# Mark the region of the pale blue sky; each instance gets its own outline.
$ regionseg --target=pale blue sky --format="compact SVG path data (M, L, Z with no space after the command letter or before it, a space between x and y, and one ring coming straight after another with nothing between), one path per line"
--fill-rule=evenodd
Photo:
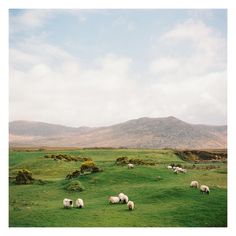
M226 51L227 29L227 10L176 10L10 10L10 114L10 119L30 119L76 126L85 125L107 125L143 116L155 117L172 115L192 123L226 124ZM68 111L68 116L62 117L55 115L61 109ZM49 94L55 94L56 99L50 98ZM102 115L93 119L98 113Z

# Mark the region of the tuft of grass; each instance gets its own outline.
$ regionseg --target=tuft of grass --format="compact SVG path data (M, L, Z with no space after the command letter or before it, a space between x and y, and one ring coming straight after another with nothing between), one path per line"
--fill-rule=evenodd
M85 190L84 186L79 182L81 181L75 180L71 181L67 181L69 182L65 184L64 189L68 191L71 191L80 192Z

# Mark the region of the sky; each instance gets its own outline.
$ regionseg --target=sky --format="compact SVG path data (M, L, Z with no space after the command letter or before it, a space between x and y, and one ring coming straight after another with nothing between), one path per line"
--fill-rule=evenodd
M227 11L222 9L194 10L183 10L179 9L165 10L38 10L10 9L9 15L10 97L10 120L32 120L78 127L83 126L106 126L142 117L159 117L174 116L187 122L196 124L227 125Z

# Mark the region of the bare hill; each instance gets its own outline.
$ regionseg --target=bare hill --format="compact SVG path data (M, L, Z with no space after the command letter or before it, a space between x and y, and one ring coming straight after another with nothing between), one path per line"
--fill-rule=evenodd
M227 148L227 126L193 125L180 120L174 117L167 117L165 118L141 118L110 126L95 128L83 127L75 128L39 122L23 121L16 121L10 122L10 146L58 146L71 147L75 146L82 147L116 147L139 148L189 148L193 149L210 148Z

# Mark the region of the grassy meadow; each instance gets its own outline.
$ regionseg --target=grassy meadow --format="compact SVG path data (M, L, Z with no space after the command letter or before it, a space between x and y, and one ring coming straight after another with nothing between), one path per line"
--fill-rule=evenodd
M185 162L177 157L172 150L115 149L85 149L81 150L72 150L14 151L10 151L9 162L9 227L16 227L227 227L227 165L222 163L214 163L198 164L199 168L192 169L192 163ZM44 154L63 153L83 157L89 157L104 171L77 177L86 190L79 192L68 191L63 188L69 182L64 178L67 174L79 169L82 162L75 162L57 161L44 157ZM138 158L156 162L156 166L138 165L133 169L129 169L125 166L115 164L116 158L126 156L130 158ZM16 185L13 180L20 169L27 169L32 172L34 178L44 180L44 185L37 182L25 185ZM112 195L117 195L121 192L127 194L130 200L134 201L136 208L132 211L128 210L126 204L118 204L110 205L107 198ZM84 199L85 207L81 209L64 209L62 202L64 198L69 198L75 201L78 197ZM208 185L211 191L209 195L200 193L199 189L192 189L188 186L192 180L197 180L202 184ZM169 163L182 164L189 171L185 174L175 174L166 168ZM211 165L212 169L206 169L207 165Z

